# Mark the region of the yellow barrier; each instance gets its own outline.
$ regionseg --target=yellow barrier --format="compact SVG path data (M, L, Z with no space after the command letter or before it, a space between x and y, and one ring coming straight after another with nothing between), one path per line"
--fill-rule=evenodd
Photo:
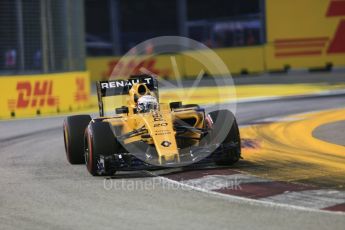
M262 46L255 46L251 47L229 48L217 49L213 50L222 60L226 66L229 71L233 74L239 74L243 72L253 73L262 72L264 71L264 51ZM208 56L207 53L211 51L205 51L201 50L197 51L184 52L182 55L183 59L184 73L185 76L190 77L197 76L202 69L206 71L204 65L208 62L212 62L212 60L206 60L202 63L198 61L195 57ZM218 72L218 74L225 74L221 72ZM201 57L200 60L204 60Z
M91 57L87 58L86 62L87 68L90 73L92 81L106 80L111 76L116 65L116 71L115 75L123 75L138 74L140 68L142 68L163 77L168 77L172 76L173 72L173 68L170 64L170 55L151 56L134 56L121 60L121 64L119 61L121 57ZM178 54L176 59L180 64L180 58Z
M268 70L275 70L284 68L286 66L293 68L312 68L325 67L326 65L341 66L345 66L345 19L345 1L335 0L292 0L288 1L284 0L266 0L267 42L265 49L265 59Z
M69 73L30 75L0 77L0 118L19 117L24 117L33 116L41 114L48 114L71 111L84 108L90 105L89 101L90 97L90 85L89 74L86 72L71 72Z
M224 71L220 71L208 70L205 69L205 64L209 64L211 60L204 59L206 58L209 51L198 50L200 51L191 51L178 54L164 55L131 57L120 61L119 63L120 57L91 57L87 58L87 68L91 75L91 80L94 81L108 79L111 75L116 64L117 67L115 75L119 75L119 71L122 75L131 74L137 74L140 68L144 69L163 77L175 78L178 75L185 77L192 77L197 76L203 69L206 73L213 74L223 74ZM238 74L245 71L250 73L263 72L264 70L264 50L262 46L257 46L253 47L229 48L213 50L222 60L231 73Z

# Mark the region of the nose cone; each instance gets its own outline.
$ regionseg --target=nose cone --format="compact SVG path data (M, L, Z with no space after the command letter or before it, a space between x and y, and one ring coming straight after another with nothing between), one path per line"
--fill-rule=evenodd
M179 162L179 154L176 142L175 132L173 128L173 123L172 116L169 111L157 111L143 115L144 122L147 129L152 138L156 148L158 155L159 159L158 160L161 165L167 162Z

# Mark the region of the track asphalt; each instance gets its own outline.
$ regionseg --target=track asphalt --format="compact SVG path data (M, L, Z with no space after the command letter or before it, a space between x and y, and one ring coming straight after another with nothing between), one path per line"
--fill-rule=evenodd
M0 122L0 175L0 229L135 229L178 229L185 228L202 230L211 228L220 229L345 229L345 215L334 212L315 211L308 209L290 207L288 202L283 206L252 202L231 196L224 196L213 193L190 189L179 186L168 186L171 175L164 177L154 177L146 172L137 172L118 175L111 179L90 177L84 166L72 166L68 164L64 152L62 133L62 117L47 118ZM338 109L345 105L345 96L330 96L326 97L292 98L241 103L237 107L237 116L242 129L261 124L263 120L286 117L295 114L321 110ZM249 181L266 166L246 157L242 162L226 171L240 171L242 175L249 175L241 179ZM268 177L275 176L272 172L277 172L279 168L270 167L273 171L266 171ZM262 162L272 162L271 156L263 155ZM294 198L277 196L273 199L287 201ZM310 191L299 196L307 199L312 195ZM290 173L304 173L294 169ZM309 187L309 182L305 181L301 184ZM252 172L251 168L260 169ZM296 155L300 149L296 149Z

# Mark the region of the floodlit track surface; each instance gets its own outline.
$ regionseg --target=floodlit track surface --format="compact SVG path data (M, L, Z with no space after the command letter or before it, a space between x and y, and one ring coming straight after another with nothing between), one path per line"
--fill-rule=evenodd
M15 121L0 121L0 154L1 158L0 165L0 229L87 229L91 228L100 229L177 229L181 228L200 229L236 229L343 229L345 222L344 214L314 211L253 203L235 198L219 196L213 194L175 187L168 186L156 177L151 177L147 172L137 172L129 174L119 175L104 184L104 178L91 177L86 170L85 166L72 166L67 163L64 152L62 133L62 118L44 118L38 119ZM345 96L303 98L250 103L243 103L238 106L237 116L241 125L248 125L262 119L318 110L337 108L345 104Z

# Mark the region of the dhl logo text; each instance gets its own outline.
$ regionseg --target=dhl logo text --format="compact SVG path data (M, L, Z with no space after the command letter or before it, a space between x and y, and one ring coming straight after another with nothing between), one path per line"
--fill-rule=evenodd
M169 76L170 74L170 70L168 69L160 69L156 67L157 61L153 58L148 58L150 59L141 60L137 60L133 59L128 61L113 60L108 63L108 70L104 72L103 71L102 78L105 80L109 78L110 77L115 77L119 76L120 77L132 75L140 74L144 73L141 71L144 70L157 75L160 76Z
M89 98L89 96L86 90L86 82L84 78L83 77L79 77L75 79L76 88L75 97L74 97L76 102L78 102L87 101Z
M336 54L345 53L345 19L340 18L338 25L332 38L327 36L317 37L288 38L277 39L274 41L275 53L275 57L280 58L302 56L318 56L324 54ZM326 18L335 17L345 17L345 0L331 0L328 6L326 13Z
M22 81L17 83L16 87L17 95L18 95L16 100L9 100L9 108L14 109L14 108L21 109L30 108L45 107L43 106L53 107L58 105L58 97L53 95L53 81L49 80L42 81L36 81L32 83L29 81Z

